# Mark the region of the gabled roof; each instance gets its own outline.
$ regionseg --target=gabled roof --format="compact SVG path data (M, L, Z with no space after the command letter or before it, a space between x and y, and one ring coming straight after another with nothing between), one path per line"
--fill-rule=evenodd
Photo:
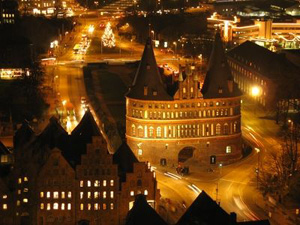
M122 144L114 154L113 157L113 163L118 165L118 173L121 180L123 183L126 179L126 173L132 173L134 164L138 162L138 160L126 142L123 142Z
M14 148L16 148L21 145L28 142L35 134L31 127L29 126L28 121L24 120L21 126L15 133L13 138Z
M79 123L73 131L72 130L71 136L73 137L86 136L84 137L100 136L101 134L98 126L92 114L89 110L87 110ZM92 141L91 139L90 141Z
M207 195L205 191L202 191L198 196L196 199L183 215L179 220L176 225L196 225L200 224L215 225L228 225L232 223L230 215L225 212L216 202L211 199L209 195Z
M158 214L148 203L147 203L145 195L140 194L138 195L137 195L135 200L134 205L130 211L128 212L125 225L167 225L167 224Z
M1 141L0 142L0 157L2 155L6 155L11 153Z
M154 54L152 44L151 38L148 38L146 43L142 57L131 88L129 90L126 96L130 98L136 99L147 100L172 100L172 97L168 94L166 90L160 74L158 68ZM147 88L147 93L144 92L144 88Z
M225 54L223 47L222 41L219 33L217 33L215 37L214 45L212 51L209 62L208 69L204 82L203 87L201 91L204 99L219 98L223 98L240 96L241 93L237 86L233 81L233 79ZM232 90L230 90L229 85L230 82L233 82Z
M68 138L68 134L65 129L61 126L57 118L53 116L52 116L49 121L49 123L46 127L42 132L42 133L38 135L37 141L41 143L39 144L45 145L49 145L47 146L51 149L55 147L57 147L61 149L65 149L62 147L65 145Z

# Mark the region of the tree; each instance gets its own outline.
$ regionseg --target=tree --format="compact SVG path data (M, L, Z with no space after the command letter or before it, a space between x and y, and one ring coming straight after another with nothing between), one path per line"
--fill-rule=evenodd
M105 29L104 34L103 33L101 40L102 38L102 42L104 46L110 48L115 47L115 39L114 35L112 31L110 22L108 22Z

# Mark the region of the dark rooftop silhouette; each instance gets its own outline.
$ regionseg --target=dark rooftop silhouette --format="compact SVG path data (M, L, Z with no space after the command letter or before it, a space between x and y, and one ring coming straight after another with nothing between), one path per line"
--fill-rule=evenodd
M158 214L147 202L145 196L141 194L137 195L136 196L134 204L134 205L130 211L128 212L125 225L167 225L167 224Z

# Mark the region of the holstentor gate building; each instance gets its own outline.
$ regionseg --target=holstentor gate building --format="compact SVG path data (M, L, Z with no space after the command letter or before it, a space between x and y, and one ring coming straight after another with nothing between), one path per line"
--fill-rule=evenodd
M127 142L139 160L157 163L164 161L168 164L176 164L180 161L183 162L190 158L203 163L209 163L212 156L216 156L217 163L229 163L240 159L242 155L241 148L242 144L241 133L241 114L240 109L241 97L241 93L234 81L224 53L222 42L219 34L217 34L215 40L204 82L200 82L198 74L190 64L185 67L185 71L180 71L178 82L178 89L173 96L169 95L158 69L152 46L151 39L148 40L145 46L141 61L132 85L126 95L126 134Z

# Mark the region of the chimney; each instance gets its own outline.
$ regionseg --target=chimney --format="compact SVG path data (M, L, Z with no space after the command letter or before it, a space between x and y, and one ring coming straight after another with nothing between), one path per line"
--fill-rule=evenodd
M227 81L228 83L228 89L231 94L233 91L233 80L229 80Z
M235 225L237 222L237 214L233 212L231 212L230 215L230 225Z

